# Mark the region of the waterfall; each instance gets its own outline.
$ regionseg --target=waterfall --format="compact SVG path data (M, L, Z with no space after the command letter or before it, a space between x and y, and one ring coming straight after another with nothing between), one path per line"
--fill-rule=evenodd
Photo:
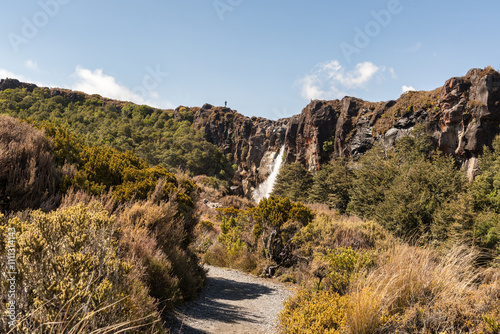
M270 195L272 191L277 177L281 166L283 161L282 157L285 149L285 145L283 145L280 150L274 158L271 164L270 169L270 174L266 180L262 183L253 191L252 196L257 203L264 198L266 198Z

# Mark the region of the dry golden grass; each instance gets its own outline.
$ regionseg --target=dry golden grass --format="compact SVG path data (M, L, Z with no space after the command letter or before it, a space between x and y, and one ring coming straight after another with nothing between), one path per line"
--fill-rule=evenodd
M88 313L82 308L75 314L71 309L71 301L62 307L60 311L61 319L58 321L53 321L42 323L37 326L33 327L27 329L25 325L33 316L37 317L38 309L34 311L29 315L19 320L16 327L12 327L6 334L14 334L23 332L33 334L43 333L60 334L85 334L90 332L94 334L121 333L141 333L156 334L160 333L165 334L171 333L168 330L163 328L159 314L155 312L133 320L117 322L92 330L92 324L101 313L122 303L126 302L127 296L121 299L102 307L96 311ZM75 324L73 323L74 317L82 317L82 319Z
M380 118L378 118L374 125L374 130L376 133L383 134L392 127L395 121L406 114L413 111L424 110L432 113L439 111L438 102L441 95L441 87L440 87L431 91L410 91L401 95L394 105L386 111L383 114Z
M354 286L351 302L347 312L347 327L350 333L387 333L399 331L404 333L408 332L435 333L439 332L456 333L472 333L483 325L481 317L483 312L493 309L495 304L499 305L499 295L492 299L485 294L485 290L499 289L497 280L487 288L476 285L481 278L481 272L475 265L478 254L469 248L461 246L454 247L447 255L440 256L430 249L399 245L384 253L379 260L380 265L365 278L361 278Z
M115 199L112 194L112 188L108 193L104 193L99 196L94 196L90 194L84 190L75 190L72 186L66 193L62 198L59 208L67 208L75 206L79 204L87 205L91 206L96 204L94 203L100 203L103 209L111 213L115 211L117 207L117 203Z
M490 65L489 65L483 69L479 74L479 77L484 77L482 76L490 75L495 77L498 78L500 77L500 73L496 70Z

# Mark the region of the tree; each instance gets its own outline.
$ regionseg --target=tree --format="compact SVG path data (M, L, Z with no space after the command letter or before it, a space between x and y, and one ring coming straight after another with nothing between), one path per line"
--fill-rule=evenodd
M346 160L342 159L338 159L322 166L321 170L316 173L313 178L313 183L309 192L309 201L314 202L327 204L330 208L334 208L343 213L346 209L349 201L349 190L351 186L352 178L352 173L349 169Z
M302 164L296 162L282 167L277 177L272 194L278 197L286 197L293 201L305 202L308 198L308 193L313 183L312 173L307 170Z
M358 163L354 166L352 186L349 190L350 201L347 206L347 213L354 214L364 217L373 217L376 208L385 198L385 192L391 187L392 181L399 171L394 159L387 158L385 150L380 146L376 145L359 159Z
M384 200L378 204L374 211L375 219L398 236L409 238L419 237L434 238L431 232L435 223L439 222L443 223L443 220L435 220L437 212L445 213L441 208L449 202L458 204L457 197L463 190L466 184L463 174L456 168L453 157L440 154L435 154L432 161L421 161L413 163L405 163L399 166L399 173L393 180L390 187L384 193ZM451 221L446 221L445 224L451 224ZM453 218L448 213L448 219Z

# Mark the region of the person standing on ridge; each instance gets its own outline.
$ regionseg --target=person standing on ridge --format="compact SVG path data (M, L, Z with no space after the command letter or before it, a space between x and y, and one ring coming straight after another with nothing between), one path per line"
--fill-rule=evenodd
M225 106L227 109L227 101L225 101Z

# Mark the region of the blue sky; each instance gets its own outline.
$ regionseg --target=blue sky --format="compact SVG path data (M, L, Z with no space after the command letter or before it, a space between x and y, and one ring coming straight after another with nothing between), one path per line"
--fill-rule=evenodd
M12 77L46 86L69 88L110 97L167 108L183 105L200 106L206 103L222 106L227 99L228 106L248 116L260 116L272 119L298 114L310 99L334 99L349 95L372 101L395 99L406 89L429 90L441 86L449 77L465 75L469 68L490 66L500 68L500 44L496 25L500 8L500 2L493 0L475 1L379 0L361 1L327 0L194 0L131 1L123 0L65 0L13 1L0 0L0 78Z

